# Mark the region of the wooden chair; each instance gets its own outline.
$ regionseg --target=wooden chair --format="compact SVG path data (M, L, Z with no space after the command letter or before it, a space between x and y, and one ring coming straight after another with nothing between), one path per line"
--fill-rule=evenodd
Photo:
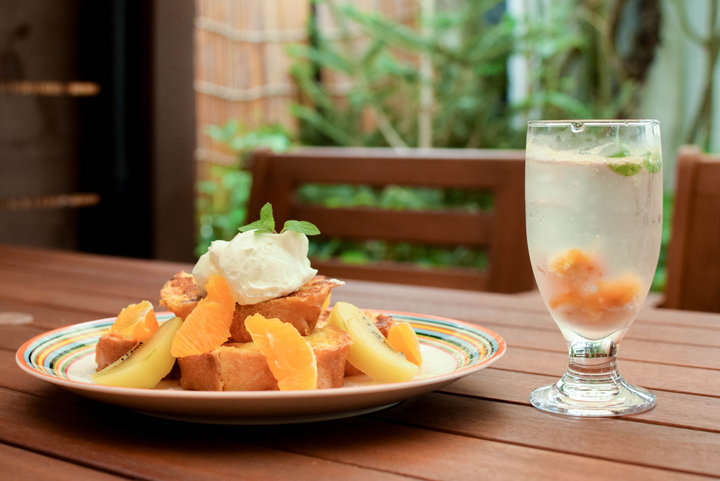
M524 214L524 151L437 149L395 151L390 149L362 148L307 148L279 154L266 151L256 152L252 158L253 180L249 212L249 219L256 219L264 202L271 202L278 226L288 219L307 220L318 226L323 237L362 240L370 239L440 246L463 246L488 249L489 268L485 270L466 268L422 268L413 264L385 261L369 264L342 263L337 260L311 259L313 265L322 274L343 279L364 279L408 284L504 292L515 292L533 289L535 285L527 251ZM489 211L466 212L457 209L440 211L389 210L365 207L345 208L328 208L301 202L297 194L298 187L308 183L369 185L373 186L400 185L489 191L493 193L493 209Z
M668 250L667 279L664 307L678 309L714 312L720 312L720 256L718 252L720 245L720 156L703 154L698 148L686 146L680 149L676 164L675 195L670 242Z

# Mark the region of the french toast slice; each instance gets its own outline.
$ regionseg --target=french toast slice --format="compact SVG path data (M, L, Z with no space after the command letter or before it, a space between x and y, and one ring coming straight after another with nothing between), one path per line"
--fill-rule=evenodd
M194 278L191 274L184 271L180 271L164 284L161 289L159 305L165 307L176 315L184 320L195 307L202 297L198 291L197 285Z
M265 357L254 342L241 343L229 342L211 352L178 358L180 369L180 383L183 389L194 390L229 391L270 390L278 390L278 385L269 368ZM306 338L311 345L315 354L317 365L317 389L324 389L342 386L344 375L347 355L351 342L349 335L334 326L325 326L314 330Z
M127 339L115 333L106 333L99 337L96 347L95 354L97 367L97 371L99 371L116 361L138 344L138 341L133 339Z
M233 322L230 329L231 334L230 341L239 342L251 342L251 337L245 327L245 320L249 315L260 314L267 318L277 318L292 324L303 336L309 335L313 330L329 296L332 289L342 284L341 282L327 279L323 276L316 276L298 290L288 295L251 305L244 305L236 304ZM198 292L197 285L192 274L181 272L166 282L161 291L160 305L165 307L179 317L184 319L194 308L202 297Z

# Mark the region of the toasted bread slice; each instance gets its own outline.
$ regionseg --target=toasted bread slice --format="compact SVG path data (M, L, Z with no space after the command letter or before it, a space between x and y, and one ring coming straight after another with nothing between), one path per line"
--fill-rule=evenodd
M278 385L270 371L264 356L255 343L227 343L212 352L178 358L178 364L180 368L180 384L183 389L212 391L233 390L247 391L252 390L278 390Z
M194 277L189 273L181 271L164 284L161 291L159 304L165 307L176 315L184 320L187 316L195 307L202 297L199 294Z
M277 318L290 323L304 336L310 334L316 326L318 318L332 289L342 282L327 279L323 276L316 276L297 291L285 296L252 305L236 305L233 322L230 329L231 333L230 341L239 342L251 342L251 337L245 328L244 320L250 315L258 313L267 318ZM160 305L165 306L176 315L184 319L201 299L193 275L181 271L168 281L161 290L161 296Z
M138 340L128 339L114 333L102 334L98 340L95 353L96 357L97 370L99 371L116 361L138 344Z
M180 384L184 389L222 391L243 390L278 390L278 384L267 365L265 357L254 342L240 343L230 342L209 353L178 358L181 373ZM351 342L350 337L343 331L333 326L327 326L313 330L306 338L310 343L315 354L318 372L317 388L321 389L342 387L347 355Z

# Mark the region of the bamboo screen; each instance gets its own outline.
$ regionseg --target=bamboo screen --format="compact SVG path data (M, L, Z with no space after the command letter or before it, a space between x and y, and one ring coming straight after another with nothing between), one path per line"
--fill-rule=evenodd
M208 125L224 125L229 119L237 119L245 129L251 130L263 124L276 123L293 126L286 106L294 98L295 90L289 75L289 60L284 50L288 44L306 41L306 27L309 11L309 2L302 0L197 0L196 21L195 87L198 131L198 145L197 158L199 162L228 163L235 159L225 146L212 141L206 132Z
M265 124L280 123L293 131L296 125L289 112L289 104L297 100L297 91L289 72L292 61L286 53L287 46L294 43L306 43L308 38L307 27L311 12L311 0L197 0L195 27L195 90L197 115L198 149L196 154L201 177L203 170L202 164L213 163L230 164L236 159L227 147L212 140L207 134L207 126L212 125L223 126L229 119L236 119L248 131ZM377 12L394 20L413 21L416 11L417 0L357 0L350 3L359 9ZM338 0L318 2L316 12L320 29L330 38L338 38L340 33L333 19L331 7L343 3ZM322 79L341 98L347 80L327 73ZM359 32L354 31L352 42L360 47L366 41Z

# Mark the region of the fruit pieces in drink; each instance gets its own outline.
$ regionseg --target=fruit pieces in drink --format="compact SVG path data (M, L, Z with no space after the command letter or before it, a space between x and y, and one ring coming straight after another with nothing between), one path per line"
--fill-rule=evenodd
M608 279L603 278L603 269L598 257L594 254L585 252L579 249L571 249L553 258L549 266L549 275L553 292L548 305L554 309L563 308L567 314L580 314L587 322L599 324L605 322L605 316L608 312L634 306L638 301L638 295L641 290L641 280L636 274L628 273Z
M563 291L572 292L584 289L589 286L603 275L603 271L596 255L585 252L579 249L570 249L554 258L550 263L550 269L557 289Z

